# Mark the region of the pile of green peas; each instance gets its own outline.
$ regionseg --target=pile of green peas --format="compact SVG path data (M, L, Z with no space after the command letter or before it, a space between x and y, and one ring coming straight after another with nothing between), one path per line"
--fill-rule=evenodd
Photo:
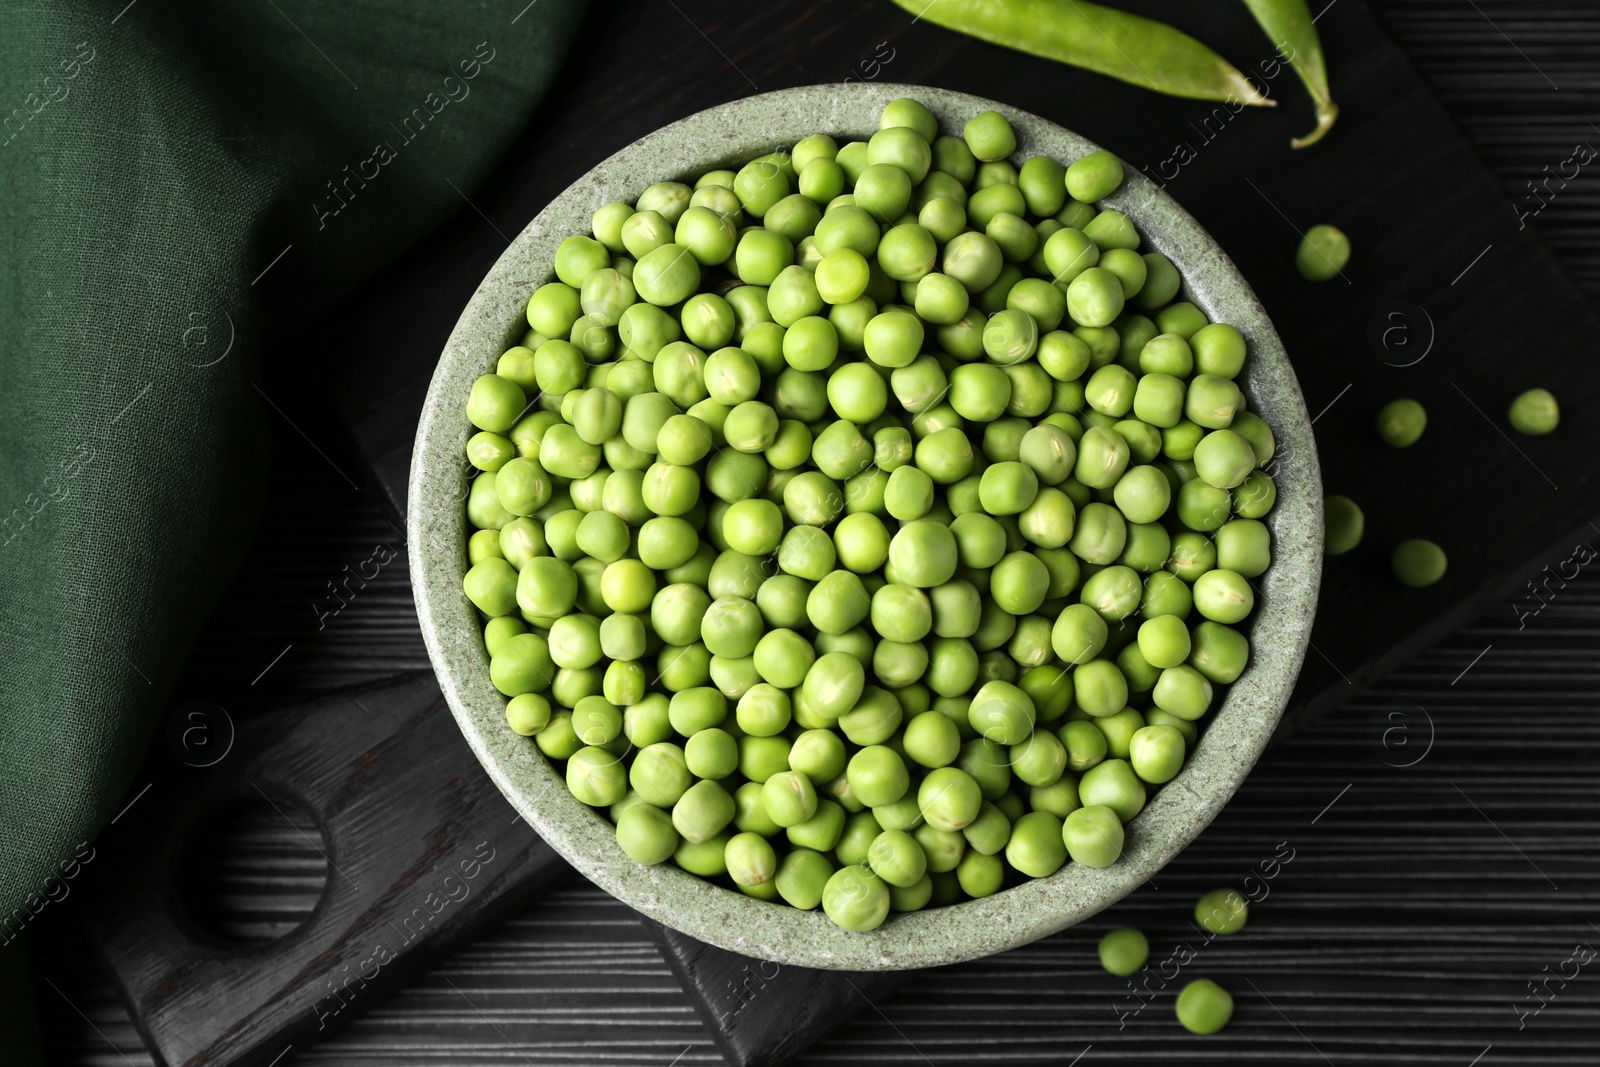
M1101 151L1067 165L1039 155L1015 165L1016 137L1004 116L987 111L950 137L921 102L893 101L870 139L842 144L821 133L738 167L648 187L634 204L608 203L555 253L554 279L531 293L527 335L470 389L469 565L463 589L482 614L492 682L508 698L507 721L561 768L573 796L610 816L620 848L640 864L670 863L755 897L823 911L845 929L872 930L891 913L987 896L1072 862L1105 868L1122 855L1126 825L1183 765L1204 716L1247 665L1254 582L1270 566L1273 434L1239 390L1246 340L1182 298L1179 272L1119 210L1092 206L1122 185L1122 163Z

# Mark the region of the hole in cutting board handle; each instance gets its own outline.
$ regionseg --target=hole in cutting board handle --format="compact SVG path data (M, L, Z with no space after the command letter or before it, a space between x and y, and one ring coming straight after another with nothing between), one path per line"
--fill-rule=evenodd
M298 930L311 918L329 883L328 846L316 821L301 807L279 793L267 798L253 791L228 802L196 821L180 849L174 877L178 905L198 930L230 946L261 946L283 939Z

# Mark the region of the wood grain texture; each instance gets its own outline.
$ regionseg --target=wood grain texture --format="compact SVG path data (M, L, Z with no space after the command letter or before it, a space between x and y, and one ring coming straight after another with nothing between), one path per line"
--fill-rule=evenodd
M1600 943L1596 863L1600 589L1587 571L1520 628L1510 597L1488 606L1481 620L1270 753L1217 823L1160 877L1097 921L1001 957L926 974L798 1061L804 1063L1098 1062L1295 1063L1590 1064L1600 1032L1600 988L1588 967L1519 1030L1515 1005L1534 1006L1526 984L1560 965L1577 942ZM518 150L539 160L534 180L501 178L473 197L449 231L428 242L358 302L333 336L295 343L296 361L277 365L290 416L363 486L356 492L290 427L280 426L271 509L246 573L212 624L182 692L219 700L240 716L279 699L426 665L401 561L319 629L312 601L379 540L398 538L354 463L323 393L303 384L353 354L381 382L391 347L417 343L418 322L439 322L434 348L508 234L609 147L705 104L760 88L845 77L886 38L898 49L882 77L947 85L1027 105L1132 154L1127 137L1160 132L1116 127L1122 92L930 31L907 29L888 5L838 4L718 9L689 4L609 8L593 17L595 53L575 55L570 85ZM721 1058L671 974L628 911L587 885L572 884L434 969L332 1040L293 1058L305 1064L710 1064ZM1491 163L1507 198L1567 154L1599 109L1600 17L1590 5L1386 0L1377 7L1479 153ZM1206 973L1233 989L1240 1005L1233 1027L1215 1039L1194 1039L1172 1024L1170 989L1118 1032L1125 986L1095 967L1093 940L1112 925L1138 924L1151 934L1157 963L1185 936L1184 913L1201 890L1241 880L1287 839L1297 851L1241 936L1207 945L1184 975ZM71 900L42 916L33 936L54 1063L150 1063L74 932L81 915ZM1586 173L1531 221L1589 295L1600 292L1600 189ZM1524 353L1512 332L1487 339L1503 362L1560 358L1575 381L1568 421L1576 420L1595 381L1584 336L1551 353ZM1473 530L1561 535L1501 505L1501 485L1471 483ZM1196 213L1222 236L1233 214L1261 221L1248 186ZM1441 267L1452 242L1405 230L1404 261ZM1354 189L1392 165L1396 151L1334 172ZM1486 425L1451 468L1478 473L1495 441ZM1248 115L1287 137L1302 125L1291 102L1282 116ZM1422 200L1449 190L1444 160L1414 192ZM1395 468L1385 500L1413 493L1416 475ZM1415 767L1397 766L1413 758L1430 720L1435 744ZM1294 239L1263 247L1282 258ZM1356 627L1382 613L1363 605ZM1275 202L1283 190L1255 179Z
M102 860L92 911L91 939L151 1049L172 1067L273 1064L286 1047L306 1046L402 986L451 948L494 926L571 872L507 805L491 781L477 769L430 672L360 688L250 719L217 764L164 779L161 791L128 819L124 833L149 837ZM185 853L210 851L213 815L262 802L289 824L288 807L298 808L321 831L317 840L302 834L303 848L322 861L322 891L314 897L291 896L307 909L302 921L268 942L223 941L202 928L184 898ZM294 878L304 866L287 856L282 871Z

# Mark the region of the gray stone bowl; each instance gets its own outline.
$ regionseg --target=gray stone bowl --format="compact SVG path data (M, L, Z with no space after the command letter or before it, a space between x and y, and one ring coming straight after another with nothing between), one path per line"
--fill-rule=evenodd
M421 419L409 484L409 552L416 604L430 656L451 709L476 755L518 812L575 868L628 905L692 937L748 956L811 968L881 970L937 966L984 956L1036 940L1094 915L1142 884L1196 837L1229 799L1263 750L1291 693L1308 644L1319 582L1323 535L1319 468L1306 408L1284 349L1261 305L1222 249L1175 201L1135 172L1108 202L1133 218L1148 245L1168 255L1186 278L1186 294L1211 317L1241 329L1252 353L1243 378L1251 407L1273 425L1278 438L1277 504L1268 521L1274 537L1275 564L1259 583L1251 665L1212 714L1187 765L1130 824L1123 859L1100 871L1070 863L1055 874L979 900L893 917L873 933L845 932L821 913L755 900L665 865L642 867L622 853L604 816L577 801L531 740L508 730L502 697L491 685L478 617L461 589L465 569L466 401L470 386L525 329L524 305L535 286L551 278L556 247L569 233L588 232L591 212L608 201L632 201L653 182L686 178L792 144L804 135L824 131L843 141L870 136L884 103L906 95L926 101L947 130L959 131L969 116L990 108L1007 115L1019 137L1017 160L1041 153L1069 163L1099 146L1040 117L967 94L909 85L853 84L803 87L749 97L691 116L639 140L599 164L549 204L512 242L471 299L441 355Z

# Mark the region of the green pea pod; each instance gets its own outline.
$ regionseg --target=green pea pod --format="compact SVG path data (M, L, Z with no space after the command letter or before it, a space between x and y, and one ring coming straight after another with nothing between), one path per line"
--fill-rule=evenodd
M1220 101L1236 99L1250 105L1273 106L1276 102L1260 93L1240 71L1203 43L1167 24L1082 0L894 0L899 6L930 22L973 37L1096 72L1169 95Z
M1322 47L1306 0L1243 0L1283 58L1290 63L1305 85L1315 104L1317 125L1310 133L1291 142L1294 148L1307 147L1319 141L1335 123L1339 110L1331 97Z

